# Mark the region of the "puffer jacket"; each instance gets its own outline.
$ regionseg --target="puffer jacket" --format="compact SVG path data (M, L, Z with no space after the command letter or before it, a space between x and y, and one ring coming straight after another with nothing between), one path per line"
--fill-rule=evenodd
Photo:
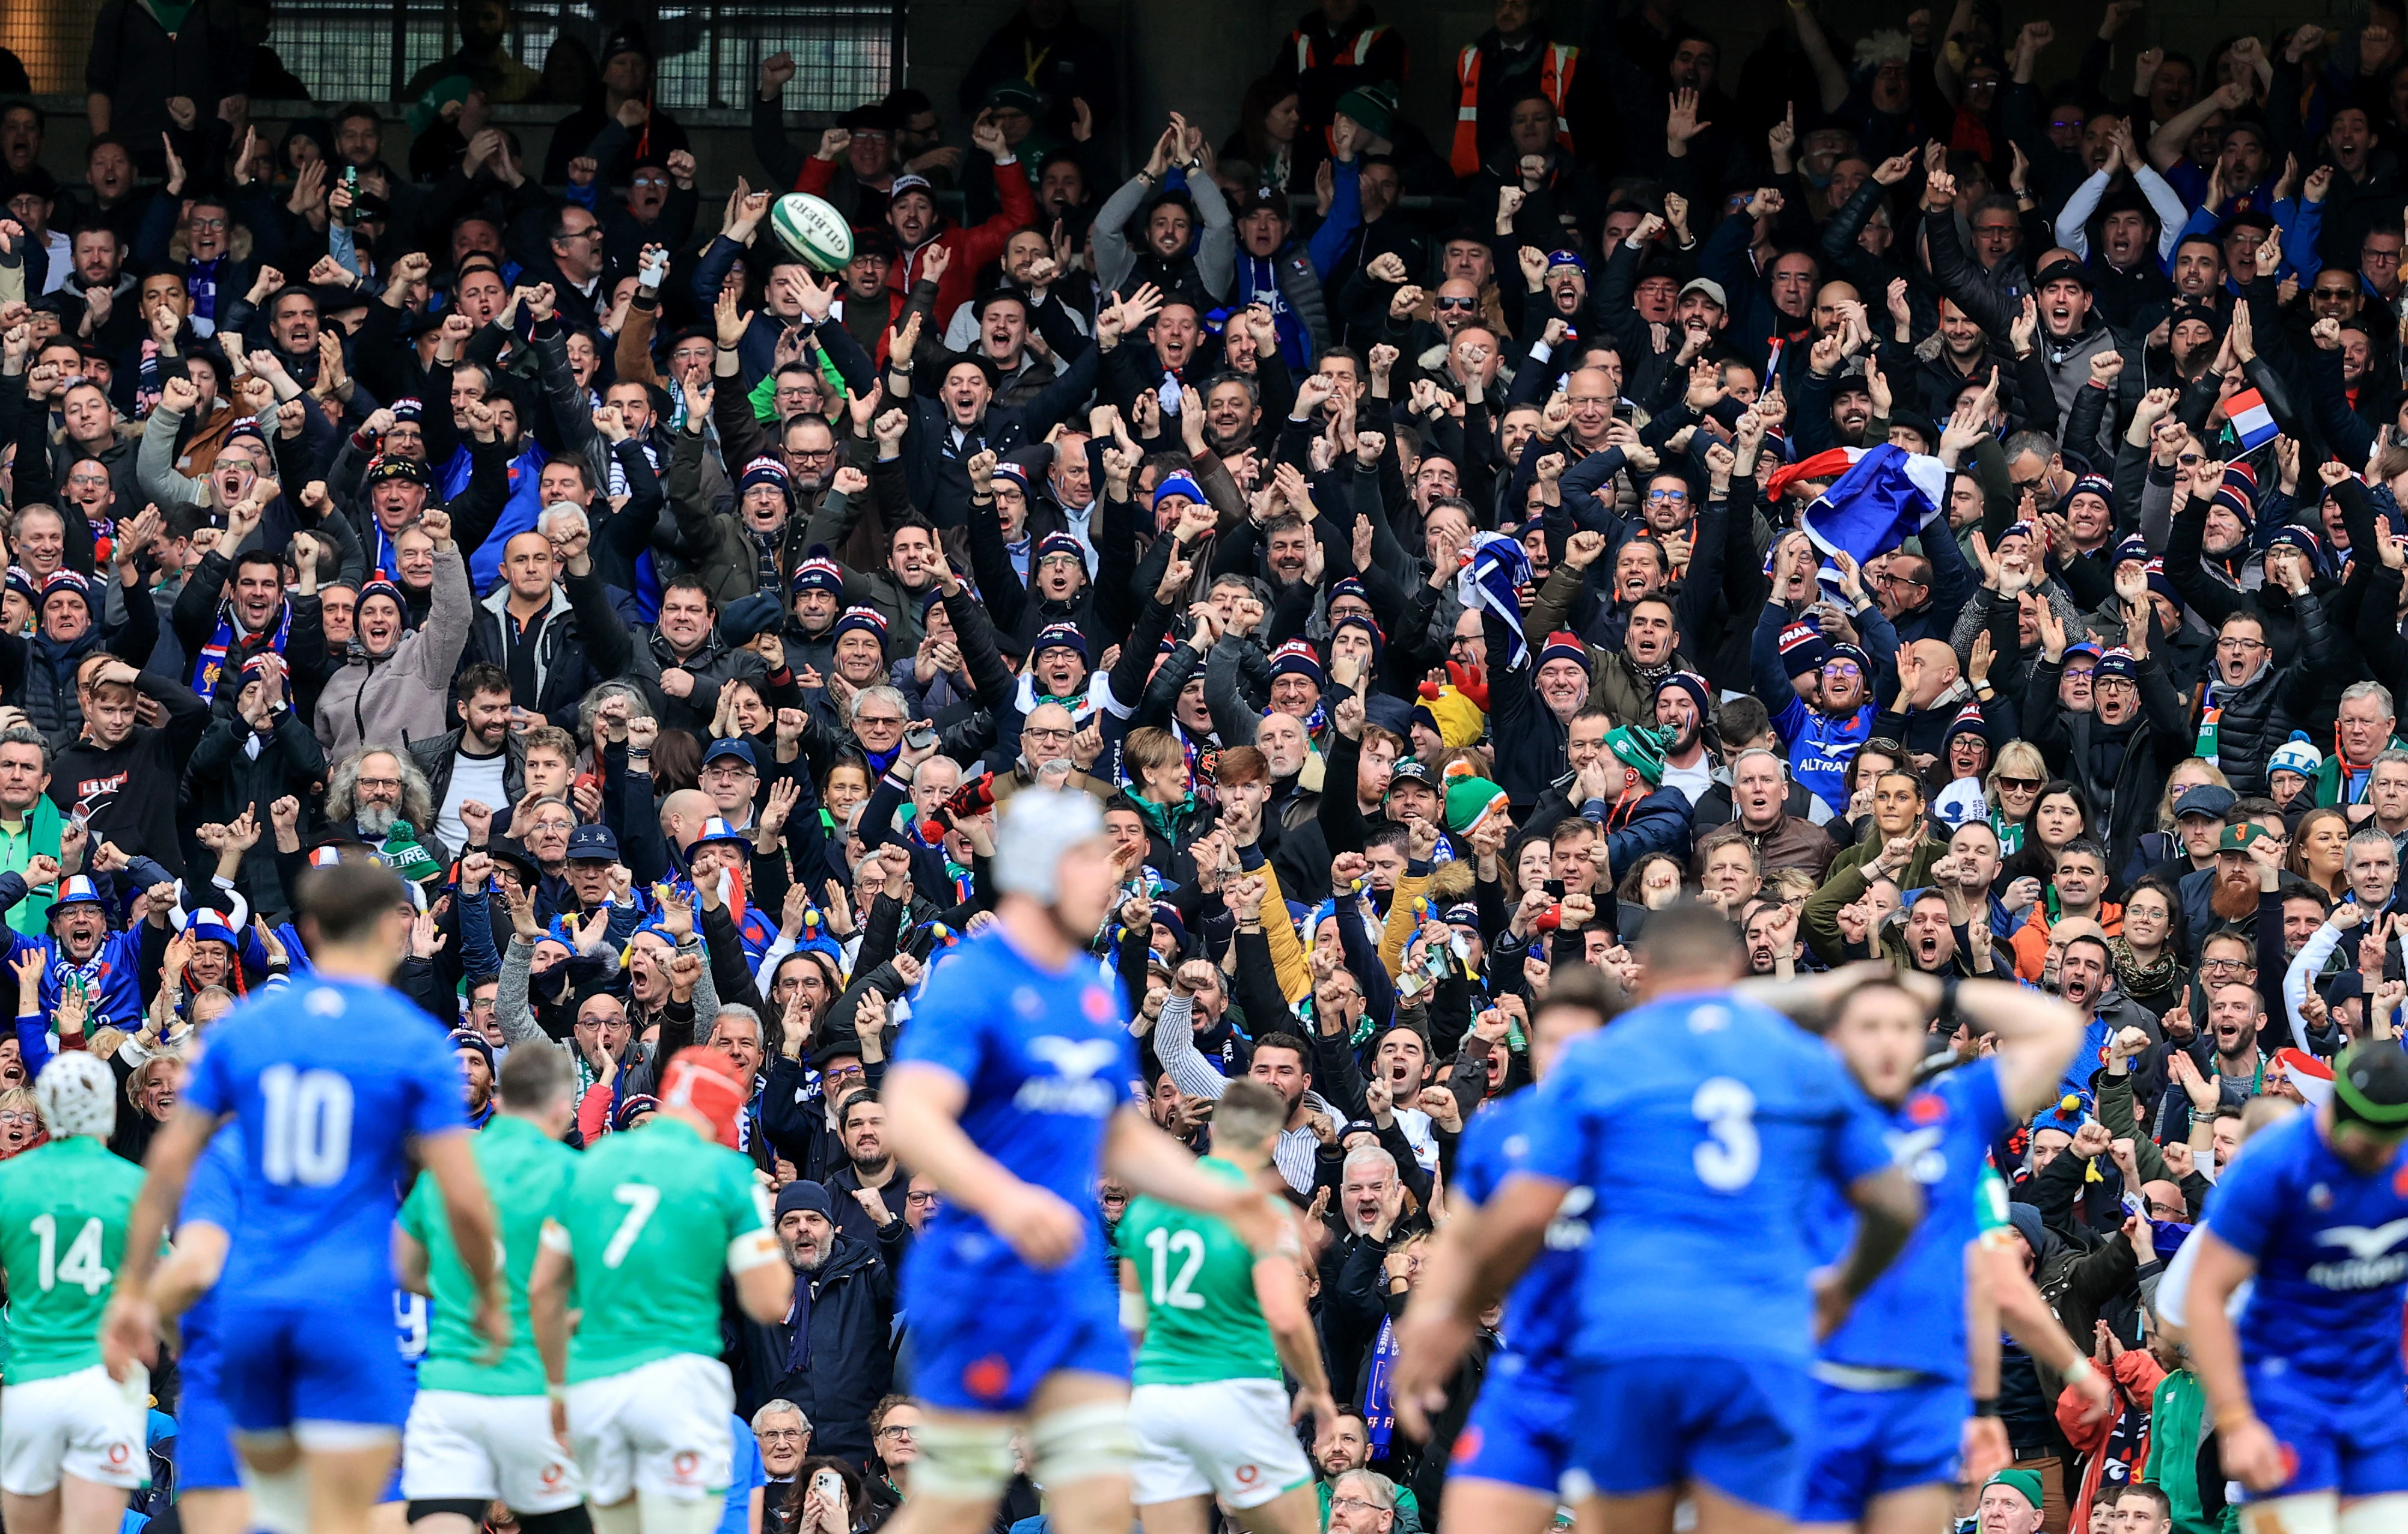
M0 636L0 680L10 682L2 695L23 710L31 725L56 742L74 739L81 731L83 722L76 683L76 671L87 656L105 650L141 670L157 646L160 630L158 610L146 591L124 604L124 617L115 628L105 630L99 620L108 593L97 585L92 592L93 621L80 638L62 646L37 633L26 637Z
M2328 619L2323 600L2313 591L2291 600L2301 645L2287 652L2270 652L2268 661L2249 682L2228 693L2211 680L2205 699L2220 709L2216 724L2216 761L2236 794L2247 796L2268 794L2267 763L2274 750L2315 717L2324 683L2349 663L2342 643ZM2277 666L2272 658L2274 653L2288 653L2288 664Z
M450 724L452 682L466 643L473 609L465 560L456 542L436 550L432 604L425 624L404 635L387 655L371 657L354 638L346 661L328 680L316 705L316 730L331 760L338 761L366 741L398 748L444 734Z

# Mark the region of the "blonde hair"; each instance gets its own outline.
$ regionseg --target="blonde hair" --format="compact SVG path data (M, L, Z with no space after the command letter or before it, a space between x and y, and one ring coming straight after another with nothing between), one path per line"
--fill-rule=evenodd
M2173 829L2175 821L2172 806L2177 796L2175 778L2186 768L2203 769L2208 782L2229 789L2231 785L2229 778L2216 765L2203 757L2191 756L2176 764L2169 772L2157 810L2156 827L2162 832Z
M2018 738L2008 741L2001 746L1984 781L1985 801L1994 811L2001 808L1997 781L2001 775L2035 779L2043 785L2055 777L2039 748L2030 741Z

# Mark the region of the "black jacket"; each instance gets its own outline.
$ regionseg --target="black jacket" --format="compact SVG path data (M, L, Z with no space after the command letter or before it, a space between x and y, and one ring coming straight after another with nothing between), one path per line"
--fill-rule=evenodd
M812 1451L867 1468L872 1446L867 1418L894 1382L893 1325L896 1301L896 1270L906 1226L898 1219L874 1248L838 1235L825 1262L809 1280L807 1335L800 1367L795 1367L795 1309L789 1308L788 1319L766 1325L745 1322L734 1345L739 1413L748 1416L769 1399L783 1398L798 1405L813 1426Z
M580 634L593 627L624 628L609 603L607 587L597 571L581 578L570 576L553 589L552 604L530 646L520 638L521 629L508 618L508 584L501 585L475 606L461 665L482 663L497 666L511 676L514 705L544 715L550 724L576 732L580 700L591 688L608 678L589 661Z

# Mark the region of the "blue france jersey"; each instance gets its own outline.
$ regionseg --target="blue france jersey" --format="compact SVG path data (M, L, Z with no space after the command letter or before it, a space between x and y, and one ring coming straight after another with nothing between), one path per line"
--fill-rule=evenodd
M385 987L313 976L239 1005L218 1024L185 1089L186 1101L206 1113L236 1117L243 1126L242 1238L231 1252L222 1284L244 1305L296 1304L383 1317L391 1306L390 1229L398 1207L398 1189L409 1173L405 1148L417 1137L466 1130L460 1068L440 1030L424 1013Z
M2254 1137L2218 1182L2205 1223L2222 1240L2258 1263L2254 1286L2238 1324L2244 1363L2253 1370L2278 1363L2296 1384L2310 1383L2348 1398L2372 1390L2398 1398L2402 1388L2401 1334L2403 1300L2408 1295L2408 1147L2396 1154L2390 1166L2372 1176L2357 1172L2333 1154L2317 1132L2315 1113L2303 1112Z
M1771 1011L1720 991L1662 996L1570 1045L1541 1092L1529 1132L1528 1172L1593 1190L1591 1254L1583 1270L1578 1355L1585 1361L1684 1355L1806 1363L1811 1355L1810 1227L1824 1187L1880 1171L1892 1162L1883 1120L1827 1046Z
M1820 1346L1820 1358L1870 1369L1907 1369L1956 1383L1966 1379L1965 1250L1979 1235L1977 1201L1987 1147L2004 1133L2009 1121L1994 1059L1985 1058L1948 1073L1912 1094L1893 1116L1887 1134L1896 1160L1924 1190L1926 1215L1895 1262L1858 1300L1841 1327ZM1845 1211L1837 1227L1843 1237L1855 1225L1853 1211Z
M178 1213L178 1229L192 1224L208 1224L225 1231L229 1239L229 1252L239 1241L243 1143L240 1125L231 1124L219 1131L194 1166ZM220 1285L205 1291L179 1321L182 1345L178 1363L188 1379L201 1371L214 1382L219 1361L215 1321Z
M1844 718L1828 715L1792 695L1773 717L1775 726L1784 742L1793 780L1822 798L1835 814L1845 815L1850 796L1845 781L1849 763L1870 737L1879 710L1870 702Z
M970 1139L1015 1177L1054 1192L1077 1210L1092 1205L1107 1122L1131 1097L1138 1068L1122 989L1082 959L1059 973L1041 969L1018 952L999 929L991 929L959 944L937 968L898 1042L896 1061L935 1067L959 1079L968 1090L958 1122ZM908 1273L931 1266L929 1257L1007 1283L1019 1279L1053 1285L1058 1276L1030 1269L971 1211L948 1199L921 1241ZM1068 1266L1103 1271L1092 1230Z
M1567 1371L1577 1330L1577 1300L1583 1255L1589 1242L1588 1217L1594 1196L1586 1186L1575 1186L1567 1193L1562 1208L1546 1231L1545 1244L1510 1295L1501 1331L1505 1352L1518 1356L1543 1378L1558 1381ZM1531 1148L1528 1125L1538 1099L1536 1089L1522 1089L1486 1106L1476 1114L1463 1135L1458 1152L1454 1187L1456 1194L1475 1204L1486 1202L1510 1172L1525 1168Z
M139 987L142 932L140 924L105 937L91 960L79 966L69 961L54 937L34 938L7 931L7 946L0 952L0 962L12 963L28 949L39 950L44 957L39 997L45 1017L53 1016L68 978L80 978L91 998L92 1011L85 1024L88 1032L107 1024L130 1031L139 1030L144 1010ZM29 1074L38 1072L38 1064L28 1058Z

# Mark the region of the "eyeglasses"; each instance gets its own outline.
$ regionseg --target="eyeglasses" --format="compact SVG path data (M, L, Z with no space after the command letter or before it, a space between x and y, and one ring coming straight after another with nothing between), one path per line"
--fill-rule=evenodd
M766 1428L757 1430L757 1437L764 1442L799 1442L807 1441L810 1435L807 1429L791 1429Z
M879 715L875 716L855 714L855 722L856 725L870 726L899 727L905 723L901 716Z
M1688 493L1681 490L1661 489L1648 491L1646 498L1649 502L1669 501L1686 502L1689 498Z
M823 1080L828 1082L838 1082L854 1079L866 1079L866 1069L858 1065L845 1067L836 1067L823 1072Z
M2244 653L2252 651L2269 648L2263 640L2235 637L2219 638L2216 642L2216 648L2220 651Z
M938 1199L939 1196L934 1190L910 1191L907 1196L908 1202L915 1205L932 1203ZM910 1432L909 1428L897 1430L907 1434Z
M1024 726L1022 733L1024 738L1041 739L1068 739L1076 733L1070 729L1028 726Z
M397 790L402 787L402 781L396 777L378 777L374 778L363 776L356 780L356 784L359 788L369 789L389 789Z
M1862 673L1859 667L1853 662L1838 661L1826 664L1822 668L1822 675L1843 679L1851 679L1860 677Z
M11 1111L0 1112L0 1125L15 1125L33 1126L39 1121L36 1113L21 1111Z
M2223 971L2243 971L2252 967L2246 961L2229 958L2210 958L2201 960L2199 967L2201 971L2213 970Z
M222 217L208 218L201 217L194 217L189 221L191 227L200 230L208 230L222 231L227 227L228 220Z
M797 449L788 450L788 456L793 459L816 461L834 458L838 451L832 447L824 450L810 450Z
M1350 1498L1333 1498L1331 1503L1332 1509L1363 1512L1376 1512L1386 1511L1376 1504L1362 1499Z
M874 1436L880 1439L890 1439L910 1440L915 1436L916 1429L909 1426L897 1426L880 1428ZM931 1198L935 1196L915 1193L909 1196L915 1201L924 1198Z

